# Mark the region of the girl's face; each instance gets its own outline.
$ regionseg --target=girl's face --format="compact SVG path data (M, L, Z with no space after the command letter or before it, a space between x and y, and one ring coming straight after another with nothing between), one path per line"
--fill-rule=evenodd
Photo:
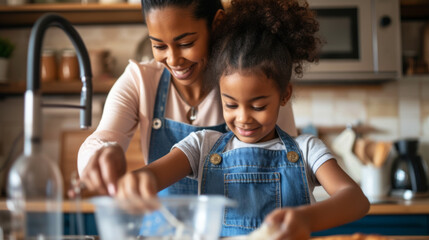
M207 62L209 38L209 30L205 19L195 19L192 14L192 8L167 7L159 9L153 9L146 14L146 20L155 60L164 64L171 73L177 84L189 85L202 81L204 72Z
M282 96L290 96L290 94L282 95L274 80L268 78L263 74L248 73L244 74L239 71L227 76L222 76L219 83L223 107L223 114L227 125L241 141L248 143L254 143L267 141L276 138L275 127L280 107L285 105L289 97L285 98Z

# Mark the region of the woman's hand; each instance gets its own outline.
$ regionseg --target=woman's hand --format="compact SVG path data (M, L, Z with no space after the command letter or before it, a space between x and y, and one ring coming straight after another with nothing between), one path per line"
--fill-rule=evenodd
M282 209L277 209L270 213L266 218L264 224L267 224L271 226L276 226L277 230L275 234L269 239L282 240L302 240L309 239L311 234L311 230L308 219L306 219L306 215L298 209L294 208L280 208Z
M88 195L108 195L115 196L117 189L117 183L120 177L124 175L126 171L126 161L124 152L120 146L116 144L103 147L97 151L91 158L80 176L80 184L85 187L84 192ZM69 191L69 196L74 197L73 191Z

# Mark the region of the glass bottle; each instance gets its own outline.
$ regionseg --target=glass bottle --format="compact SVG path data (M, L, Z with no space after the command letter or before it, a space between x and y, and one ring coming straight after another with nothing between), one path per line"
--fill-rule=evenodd
M40 98L34 96L31 92L27 91L25 95L25 101L32 101L36 103L34 109L30 108L26 108L24 122L25 127L24 136L24 152L14 163L9 171L7 187L8 194L7 205L12 214L11 233L11 239L15 240L28 239L61 239L63 228L62 202L63 198L63 186L62 177L57 162L50 159L42 154L41 135ZM40 127L29 127L30 125Z
M12 213L12 235L16 239L29 239L31 238L44 239L40 237L51 239L60 239L62 232L62 182L60 172L57 166L52 161L40 154L30 156L23 155L19 157L9 173L8 188L10 199L7 203Z

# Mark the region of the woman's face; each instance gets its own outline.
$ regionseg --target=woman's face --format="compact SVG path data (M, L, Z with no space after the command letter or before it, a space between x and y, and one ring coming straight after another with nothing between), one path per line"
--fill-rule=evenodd
M146 21L152 46L153 53L155 60L164 64L172 74L176 84L189 85L202 82L204 72L207 62L209 38L209 30L205 19L194 19L192 12L192 8L168 7L158 9L153 9L146 14Z

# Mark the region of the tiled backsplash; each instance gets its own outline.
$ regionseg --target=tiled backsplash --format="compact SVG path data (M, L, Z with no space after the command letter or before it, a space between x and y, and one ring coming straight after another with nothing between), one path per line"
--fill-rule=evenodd
M296 87L293 105L296 122L300 128L310 123L319 126L344 126L358 122L375 128L380 131L367 136L377 140L394 140L405 137L418 137L421 141L420 153L429 162L429 77L424 78L405 78L376 87L331 87ZM115 76L119 76L127 65L128 59L136 56L139 43L147 34L145 26L137 25L78 26L77 29L89 49L107 48L116 59L116 65L113 72ZM13 96L13 97L0 98L0 167L4 163L14 140L23 129L23 101L22 97ZM77 129L79 121L78 111L68 110L46 109L44 113L43 131L46 155L54 159L59 159L61 131L67 129ZM29 29L1 29L0 36L8 38L17 44L11 63L9 74L11 81L24 80L25 76L27 48ZM71 47L71 43L60 29L49 29L45 38L44 46L58 50ZM105 95L99 95L94 98L93 126L97 126L101 113ZM78 97L57 97L43 98L47 101L78 102ZM5 183L3 179L5 175L3 170L0 174L0 186ZM18 149L14 154L19 154Z

